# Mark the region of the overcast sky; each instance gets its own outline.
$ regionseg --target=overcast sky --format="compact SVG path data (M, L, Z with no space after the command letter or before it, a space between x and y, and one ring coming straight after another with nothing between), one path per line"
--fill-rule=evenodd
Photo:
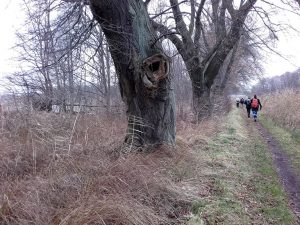
M12 48L15 44L15 30L21 28L24 18L23 13L19 5L23 1L19 0L0 0L0 26L1 30L0 41L0 79L8 73L15 71L18 66L12 62L14 61L10 59L15 56ZM282 33L278 34L279 40L274 48L274 50L285 56L289 58L290 62L288 62L275 54L276 53L270 53L266 54L267 61L262 63L264 67L265 71L265 76L271 76L280 75L287 71L293 71L300 67L300 38L299 34L289 32L288 34ZM293 27L297 27L300 31L300 17L288 12L281 11L277 16L278 21L282 21L286 23L290 23Z
M15 67L11 63L10 57L13 57L13 50L11 49L15 44L15 33L16 29L19 29L23 21L22 20L23 16L18 3L21 0L0 0L0 27L1 31L0 40L0 77L3 77L7 72L11 72L15 70Z
M271 76L280 75L287 71L293 71L299 68L300 66L300 16L295 14L300 12L300 10L297 5L298 12L294 13L283 10L278 10L276 15L271 18L275 23L280 23L290 25L293 29L288 29L282 32L277 32L278 40L275 45L274 50L282 55L290 61L285 60L281 57L274 53L267 54L265 58L266 58L266 62L263 63L265 70L265 76ZM276 4L280 4L280 0L270 1L271 2L276 2ZM285 7L283 4L279 6ZM292 30L294 29L298 31Z

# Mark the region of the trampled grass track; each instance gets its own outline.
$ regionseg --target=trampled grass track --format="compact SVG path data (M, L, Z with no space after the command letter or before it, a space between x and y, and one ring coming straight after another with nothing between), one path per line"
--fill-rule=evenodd
M209 194L194 204L193 211L196 216L189 224L275 224L282 225L297 224L295 216L289 206L288 199L286 194L281 185L275 168L272 162L272 157L267 147L266 142L261 136L257 129L257 124L247 118L240 109L233 109L224 125L224 129L209 141L208 146L208 151L199 153L210 157L210 162L206 163L211 172L206 174L211 183L211 189ZM202 171L208 171L206 167Z

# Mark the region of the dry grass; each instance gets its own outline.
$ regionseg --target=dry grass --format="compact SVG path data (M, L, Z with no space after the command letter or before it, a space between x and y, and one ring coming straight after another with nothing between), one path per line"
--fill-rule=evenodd
M0 154L0 225L32 224L41 225L79 225L86 224L113 225L132 225L223 224L293 224L291 223L281 223L277 209L273 209L274 201L268 190L253 189L253 184L261 180L264 188L270 186L257 169L260 164L256 161L258 157L253 157L253 150L239 110L235 108L227 117L218 116L204 121L197 125L193 123L189 113L178 119L176 147L161 146L154 151L146 153L114 154L120 151L126 129L125 118L112 116L76 115L56 115L51 113L11 114L1 118ZM260 211L263 206L273 211L266 213ZM280 223L270 222L270 214ZM265 152L259 147L256 152ZM265 197L272 205L266 204Z
M296 129L300 130L300 91L290 90L287 90L277 93L270 94L263 99L262 98L263 110L265 116L271 118L275 122L280 125L290 129Z
M205 146L205 141L208 137L216 132L217 121L207 121L198 126L180 121L178 126L179 140L176 148L162 147L151 153L142 153L127 155L122 155L116 158L114 153L121 147L126 126L123 119L101 116L80 115L76 116L64 115L57 115L50 113L38 113L28 114L19 112L1 117L0 156L0 224L49 224L53 225L100 224L135 224L139 225L148 224L183 224L189 214L193 200L198 198L202 188L195 184L203 182L200 178L200 170L203 160L189 145L195 145L196 140L204 140L201 146ZM201 138L195 137L201 132Z

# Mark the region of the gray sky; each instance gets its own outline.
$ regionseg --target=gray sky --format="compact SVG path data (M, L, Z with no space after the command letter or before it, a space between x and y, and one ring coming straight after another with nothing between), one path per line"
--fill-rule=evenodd
M282 10L277 10L277 14L272 16L271 20L275 23L287 24L298 30L296 31L292 29L288 29L282 32L276 32L279 39L276 43L274 47L274 51L278 52L290 61L285 60L279 56L274 53L272 53L265 55L266 61L267 62L263 63L265 70L265 76L271 76L280 75L287 71L293 71L299 68L300 66L300 16L288 11ZM280 3L282 1L277 0L268 2L276 2L280 7L286 8L286 6ZM296 13L300 14L300 9L296 3L298 11Z
M8 72L12 72L15 70L15 66L11 62L10 58L14 56L13 50L11 49L15 44L15 30L20 28L23 21L23 17L22 12L18 3L21 0L0 0L0 26L1 30L0 41L0 77L2 77Z
M12 72L16 70L17 66L11 59L15 54L12 48L15 44L15 30L21 28L24 21L24 16L20 6L21 0L0 0L0 25L1 29L0 42L0 79L4 77L8 73ZM280 75L287 71L293 71L299 67L300 67L300 38L299 34L288 32L288 34L281 33L277 36L279 36L279 40L274 48L274 50L286 56L292 63L288 62L280 57L273 53L266 54L265 57L267 61L263 63L265 71L265 76L271 76ZM279 22L282 21L286 23L290 23L293 27L297 27L300 32L300 20L299 16L293 15L291 13L280 11L276 18Z

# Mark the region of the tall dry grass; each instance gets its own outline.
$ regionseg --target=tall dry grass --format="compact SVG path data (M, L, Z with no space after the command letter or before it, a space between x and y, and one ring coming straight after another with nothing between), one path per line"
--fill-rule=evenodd
M276 93L272 93L262 98L263 109L263 113L266 117L270 118L275 122L280 125L290 129L300 129L300 90L286 90Z
M192 203L196 198L200 188L190 182L201 182L200 175L201 157L189 147L197 140L204 140L216 131L216 121L207 121L202 123L201 127L181 120L178 125L179 140L175 148L163 146L150 153L141 153L115 156L122 144L126 126L124 118L108 116L55 114L40 112L29 113L19 112L1 116L0 153L0 224L35 224L39 225L48 224L53 225L110 224L135 225L152 224L182 224L189 213ZM202 138L196 138L200 131Z

